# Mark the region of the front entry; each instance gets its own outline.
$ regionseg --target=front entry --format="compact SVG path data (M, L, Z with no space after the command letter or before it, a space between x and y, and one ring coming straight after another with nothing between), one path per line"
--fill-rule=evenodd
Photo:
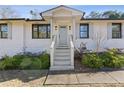
M59 29L59 45L67 45L67 27L65 26L60 26Z

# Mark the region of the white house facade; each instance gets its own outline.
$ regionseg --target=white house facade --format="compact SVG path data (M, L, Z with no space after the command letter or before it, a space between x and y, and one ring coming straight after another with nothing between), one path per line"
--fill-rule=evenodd
M50 69L53 70L61 70L74 69L74 49L80 47L81 42L86 43L87 48L90 50L95 50L97 46L96 42L100 38L102 42L100 46L100 51L104 51L105 48L124 48L124 19L87 19L83 18L84 14L84 12L65 6L58 6L58 7L45 11L41 13L41 20L37 20L21 18L9 19L0 19L0 57L2 57L6 55L11 56L12 56L18 53L25 52L29 52L36 53L41 52L47 50L50 54L50 60L51 64Z

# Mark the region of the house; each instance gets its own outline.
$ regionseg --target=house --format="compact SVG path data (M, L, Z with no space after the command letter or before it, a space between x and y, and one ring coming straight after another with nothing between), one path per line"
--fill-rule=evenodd
M40 14L42 19L38 20L40 19L33 20L35 19L16 18L0 19L0 57L7 55L12 56L18 53L23 52L30 52L34 53L41 52L45 50L47 50L50 54L50 59L51 63L50 69L53 70L63 70L74 69L74 49L80 47L81 42L84 42L89 50L95 50L97 46L97 41L102 41L100 45L100 51L104 51L105 48L124 48L124 19L86 19L83 17L85 13L81 11L65 6L62 5L55 8L45 11Z

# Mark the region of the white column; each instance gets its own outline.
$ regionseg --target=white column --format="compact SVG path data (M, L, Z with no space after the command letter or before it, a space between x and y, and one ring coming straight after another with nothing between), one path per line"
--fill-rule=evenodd
M72 23L73 28L72 26L73 30L72 31L73 38L72 43L73 46L71 46L71 65L74 66L74 43L76 38L74 37L76 37L75 32L75 18L73 17L72 21L73 25Z
M52 38L53 32L53 19L51 17L50 21L51 33L51 41L53 37Z
M53 49L50 48L50 63L51 67L52 67L54 63L53 62L54 53ZM51 33L51 42L53 39L53 19L51 17L50 21Z
M72 24L73 28L72 32L73 31L72 33L73 37L73 41L74 43L76 38L75 31L75 26L76 22L75 24L75 20L74 16L72 20L73 26Z

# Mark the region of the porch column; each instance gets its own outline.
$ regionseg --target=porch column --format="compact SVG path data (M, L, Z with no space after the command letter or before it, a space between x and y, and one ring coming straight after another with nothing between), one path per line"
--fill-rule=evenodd
M53 39L53 19L51 17L50 21L51 33L51 43ZM54 52L50 47L50 66L53 66L54 62L53 64L53 53L54 55L53 51Z
M75 17L73 17L72 22L73 23L72 25L73 27L73 31L72 29L73 33L72 31L73 38L73 42L75 42L75 36L76 38L75 31Z
M53 19L51 17L50 21L51 33L51 41L53 37L52 38L53 32Z
M72 20L72 29L73 27L72 33L73 37L72 40L73 44L74 45L75 39L75 35L76 37L75 32L75 17L73 17ZM74 66L74 46L73 46L73 49L71 46L71 66Z

